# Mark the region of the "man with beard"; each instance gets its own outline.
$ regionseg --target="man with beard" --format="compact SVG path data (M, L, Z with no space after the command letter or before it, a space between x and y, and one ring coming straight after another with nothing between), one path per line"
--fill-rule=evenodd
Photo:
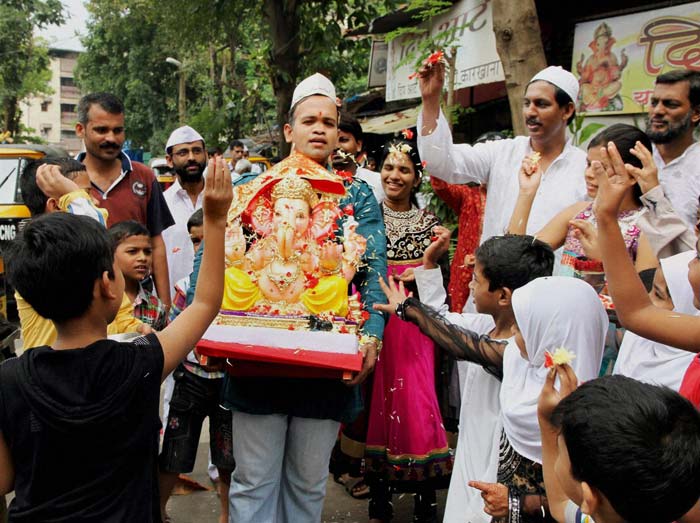
M419 83L423 105L417 124L419 153L430 175L453 184L477 183L488 186L480 244L492 236L502 235L506 230L519 193L518 173L525 158L529 157L543 173L526 228L528 235L537 232L554 216L569 205L587 198L584 174L586 167L586 154L566 139L567 124L574 118L579 86L577 79L562 67L550 66L537 73L526 86L523 98L523 115L529 136L474 144L454 144L448 123L440 108L440 101L444 85L445 68L443 63L425 64L419 72ZM477 491L454 485L447 497L444 521L450 523L466 521L485 523L492 520L483 510L483 501ZM459 363L458 367L463 410L474 403L472 394L478 393L490 397L498 397L501 385L482 369L470 363ZM480 431L495 431L499 413L494 410L480 417ZM420 285L430 285L432 280L416 271L415 275ZM475 312L473 296L469 297L464 311ZM476 457L482 450L475 448L463 450L465 457L471 451Z
M90 192L100 206L109 211L108 226L121 221L134 220L146 226L152 238L153 252L153 279L158 296L166 306L170 306L170 289L165 245L161 233L174 223L154 173L145 165L131 160L121 149L125 139L124 106L120 99L109 93L92 93L83 97L78 104L78 121L75 134L83 140L85 151L76 156L85 166L91 182Z
M202 206L202 201L204 185L203 174L207 164L208 157L204 140L200 134L190 126L182 126L172 132L166 144L166 160L178 177L172 186L165 191L164 196L175 224L164 231L163 236L166 248L170 279L171 295L175 284L181 279L190 275L193 266L194 250L187 227L187 223L191 215Z
M685 70L674 70L657 77L649 108L646 132L653 143L653 158L659 170L659 181L664 192L678 214L688 226L693 227L698 219L698 209L700 193L700 145L694 140L693 132L700 122L700 72ZM657 196L653 196L651 200L656 201Z

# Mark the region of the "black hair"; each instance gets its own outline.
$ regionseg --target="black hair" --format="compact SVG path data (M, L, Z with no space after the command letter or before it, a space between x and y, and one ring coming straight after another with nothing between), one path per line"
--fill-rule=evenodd
M211 157L215 156L216 155L222 155L223 153L221 147L217 146L213 147L211 147L207 148L207 154Z
M97 104L105 111L111 114L124 114L124 103L116 95L106 92L98 92L96 93L91 93L84 96L79 101L77 109L77 119L83 126L87 125L89 119L88 114L91 106Z
M31 216L37 216L45 212L46 205L48 198L38 186L36 182L36 175L38 168L42 165L57 165L64 176L70 179L74 178L76 173L86 171L85 166L80 162L72 158L64 157L52 157L48 156L43 158L34 160L29 160L24 166L20 175L19 181L20 191L23 202L30 211Z
M150 238L150 234L147 228L139 222L132 220L126 220L113 224L108 231L114 249L126 239L133 236L146 236Z
M378 166L380 173L387 157L395 150L407 149L406 153L413 165L416 177L420 182L423 177L423 168L421 159L418 150L416 142L403 139L393 139L384 145ZM410 200L413 205L418 206L416 194L420 187L420 183L411 192Z
M590 381L584 384L559 403L552 416L552 424L560 429L570 458L572 475L578 481L587 483L603 494L620 517L629 522L662 523L676 520L690 509L700 498L700 415L689 401L670 389L643 383L621 375L612 375Z
M363 140L363 133L362 128L358 120L352 115L344 111L340 111L340 117L338 126L338 130L351 134L354 138L358 142Z
M525 285L536 278L552 275L554 264L554 254L552 248L547 244L529 235L519 235L508 234L501 236L494 236L486 240L475 252L476 260L480 263L484 277L489 281L489 291L492 292L500 288L507 288L512 291Z
M689 99L691 107L696 108L700 105L700 72L688 70L673 70L657 76L655 83L658 84L674 84L679 82L686 81L689 83Z
M567 121L567 125L571 124L575 117L576 113L575 103L567 93L562 89L556 85L546 80L542 79L538 79L532 81L527 84L526 89L532 83L536 81L543 81L551 85L554 89L554 97L557 104L560 108L564 108L570 103L574 103L574 111Z
M235 147L239 147L244 148L244 143L239 140L233 140L230 145L230 147L229 147L232 152Z
M7 245L5 253L8 280L24 299L43 317L58 323L79 317L85 313L92 303L94 284L106 271L110 278L114 278L112 245L105 229L96 221L88 217L66 213L49 213L31 220L14 241Z
M610 141L614 142L624 163L628 163L638 168L642 168L642 162L635 156L630 151L635 145L637 141L641 142L650 152L652 149L652 144L650 139L645 132L632 125L618 123L610 126L604 129L594 136L589 143L588 149L598 146L606 145ZM638 182L633 185L633 195L636 202L641 205L641 198L642 192Z
M204 209L200 208L193 213L189 218L187 222L187 228L189 232L194 227L199 227L203 226L203 210Z
M555 99L560 108L564 108L570 103L574 103L574 110L572 114L568 119L566 123L569 125L575 119L576 113L575 103L571 98L564 90L557 86L552 84L555 89Z

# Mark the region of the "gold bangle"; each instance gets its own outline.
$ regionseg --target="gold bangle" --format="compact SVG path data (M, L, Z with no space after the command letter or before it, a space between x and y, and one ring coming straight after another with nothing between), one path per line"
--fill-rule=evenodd
M382 348L384 342L377 337L372 335L368 335L362 334L359 339L360 347L368 343L374 343L376 348L378 355Z

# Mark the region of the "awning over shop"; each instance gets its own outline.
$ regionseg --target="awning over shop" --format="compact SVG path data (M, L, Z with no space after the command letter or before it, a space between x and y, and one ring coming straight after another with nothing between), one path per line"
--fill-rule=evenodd
M395 133L407 128L416 126L417 119L422 106L419 105L415 107L379 116L374 116L363 118L359 120L364 133L387 134Z

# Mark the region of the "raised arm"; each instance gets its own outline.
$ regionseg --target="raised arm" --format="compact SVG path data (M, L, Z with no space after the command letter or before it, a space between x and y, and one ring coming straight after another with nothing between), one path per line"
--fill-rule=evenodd
M469 182L484 184L488 183L492 163L495 159L493 144L480 144L475 147L465 144L454 144L448 122L440 110L440 101L444 84L445 67L442 62L433 63L425 63L419 72L419 84L423 105L417 124L418 130L417 144L420 155L431 175L450 183L463 184Z
M593 166L599 186L598 193L594 207L598 224L598 238L610 294L614 302L618 317L623 326L641 336L668 345L694 352L700 352L700 318L676 313L654 307L627 253L617 220L618 210L626 189L636 181L629 175L614 144L610 143L607 148L601 148L608 160L604 165L599 162L593 162ZM693 260L692 264L699 264L699 260ZM696 296L700 289L694 288Z
M640 141L629 151L642 162L642 169L629 164L625 165L627 171L638 183L642 192L641 201L646 210L640 217L637 224L648 239L650 245L654 255L659 259L694 249L697 237L694 230L686 225L682 218L677 214L671 203L666 196L658 180L658 170L654 162L652 154Z
M426 306L416 299L410 296L406 298L404 293L403 282L399 282L398 287L391 279L388 284L380 279L380 284L388 299L389 304L375 304L375 309L391 314L396 313L401 319L416 324L424 334L431 338L434 342L456 359L465 360L481 365L485 370L500 380L503 373L503 359L507 342L492 339L469 330L461 328L449 322L436 311Z
M518 174L519 188L519 192L507 231L512 234L522 235L526 234L527 225L532 206L540 184L542 176L542 171L536 163L533 163L531 159L526 157L523 161Z
M232 199L232 188L229 170L223 159L210 160L204 194L203 206L204 210L204 242L201 248L203 252L200 271L207 276L198 280L193 302L167 327L157 335L163 349L164 357L163 380L170 373L200 339L220 310L223 295L224 277L224 235L228 210Z
M559 431L551 424L552 415L556 407L562 399L570 394L577 386L577 378L572 368L568 365L557 365L549 371L538 402L538 419L540 427L542 444L542 464L545 487L549 510L553 518L557 521L563 523L565 519L566 508L570 501L563 489L556 475L555 466L558 455L558 449L557 440ZM557 376L560 380L560 391L556 390L554 386Z

